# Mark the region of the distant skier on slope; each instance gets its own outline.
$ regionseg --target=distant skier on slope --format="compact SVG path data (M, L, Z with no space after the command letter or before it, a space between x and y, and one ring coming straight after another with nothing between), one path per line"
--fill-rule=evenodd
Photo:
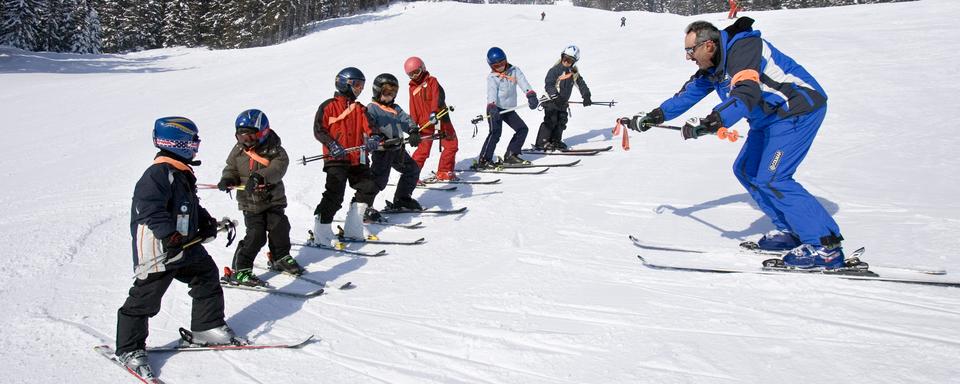
M706 21L697 21L686 27L685 48L687 59L695 62L699 69L678 93L650 112L634 116L628 126L633 130L644 131L655 125L679 116L705 97L711 90L715 90L722 101L703 119L693 118L683 126L682 137L688 139L715 133L722 127L729 127L746 117L751 128L733 168L735 175L761 209L772 221L777 229L763 236L758 243L762 250L791 250L783 259L787 266L804 268L821 267L830 269L844 266L844 255L841 245L842 238L838 225L822 205L792 177L807 153L825 116L827 97L823 89L804 68L760 37L760 32L752 29L753 19L743 17L722 31Z
M621 17L621 22L620 27L624 27L626 24L626 17L624 16L625 17Z
M437 114L447 107L444 88L440 85L438 79L428 72L423 61L418 57L414 56L407 59L404 64L404 70L410 79L409 86L409 111L415 123L424 128L420 131L420 135L432 135L439 130L442 136L439 142L441 152L436 175L436 180L447 181L456 181L460 179L454 174L455 159L459 144L455 129L448 114L437 119ZM428 139L419 144L412 157L422 170L432 148L433 140Z
M246 344L246 340L235 335L224 320L224 300L217 266L201 243L217 236L217 221L202 207L196 193L196 178L190 165L199 165L199 161L194 161L200 142L197 126L189 119L182 117L166 117L156 120L153 131L154 146L160 149L151 166L147 168L137 183L133 194L130 228L132 239L133 262L139 274L117 314L116 357L129 369L144 378L154 378L145 350L148 333L148 319L159 313L163 296L173 279L189 284L193 303L191 326L193 343L209 345Z
M544 111L544 119L541 125L534 145L534 149L550 151L567 149L567 145L562 140L562 135L567 126L569 101L574 85L576 85L583 100L582 105L586 107L592 104L590 91L575 64L580 60L580 49L574 45L569 45L561 52L560 59L547 73L545 79L545 89L549 99L542 104Z
M733 19L737 18L737 14L740 9L738 4L736 0L728 0L729 10L728 15L728 19Z
M289 164L289 159L276 132L272 130L267 115L258 109L250 109L239 114L235 122L235 136L237 143L228 155L221 179L217 185L219 190L226 191L244 185L244 190L236 192L239 209L243 212L246 231L245 238L238 243L232 264L233 271L227 278L230 283L249 286L262 286L267 285L253 273L253 262L262 247L269 242L270 259L268 263L271 269L299 276L304 271L290 254L290 224L285 212L287 204L283 179Z
M528 127L515 111L500 114L502 110L514 108L517 104L517 95L516 88L520 87L525 93L530 109L536 109L539 103L536 93L526 79L522 71L508 62L505 52L500 47L491 47L487 53L487 62L491 69L490 73L487 78L487 111L490 130L484 143L478 160L474 167L478 169L492 168L497 166L493 161L494 152L501 135L502 123L506 122L515 132L511 139L503 158L503 164L529 164L529 161L523 159L518 156L521 151L528 132Z
M315 209L314 242L320 245L337 246L339 242L338 237L332 230L332 221L337 211L341 208L347 183L356 191L347 214L344 226L344 237L356 239L366 239L367 232L362 221L367 209L371 205L378 191L369 164L367 152L375 150L381 146L381 138L372 134L364 106L355 100L362 93L365 83L365 78L362 72L353 66L340 70L335 79L336 92L333 97L323 102L316 113L314 123L314 137L324 145L324 154L330 156L325 161L323 170L326 174L326 183L322 199ZM352 147L363 147L366 151L346 151Z
M407 152L403 140L406 132L411 146L422 145L418 127L411 118L400 106L394 103L399 87L398 80L393 74L383 73L374 78L372 102L367 105L366 112L373 134L382 138L383 148L372 153L372 172L378 191L384 190L388 183L391 168L397 170L401 175L392 200L393 207L419 211L424 208L411 196L419 181L421 168ZM377 221L382 219L376 210L368 208L365 217L366 221Z

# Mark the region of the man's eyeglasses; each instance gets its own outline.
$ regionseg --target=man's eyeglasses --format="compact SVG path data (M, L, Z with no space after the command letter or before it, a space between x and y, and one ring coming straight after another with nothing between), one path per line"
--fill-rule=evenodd
M710 40L706 40L699 43L698 43L691 47L686 47L684 48L687 56L692 56L697 47L698 47Z

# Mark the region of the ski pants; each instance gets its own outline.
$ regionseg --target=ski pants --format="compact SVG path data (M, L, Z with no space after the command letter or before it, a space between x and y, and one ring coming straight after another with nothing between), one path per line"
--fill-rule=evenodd
M733 170L737 178L762 210L779 230L789 230L795 233L803 243L814 245L831 244L842 240L838 225L820 203L792 177L806 155L826 114L826 106L819 110L799 116L780 120L764 126L751 127L746 140L733 166Z
M410 198L420 178L421 168L407 152L404 148L392 150L378 151L372 154L372 174L377 187L378 192L384 190L387 185L389 178L391 169L396 169L400 174L400 178L394 196L394 201Z
M189 295L193 298L190 330L203 331L225 325L223 292L219 282L219 272L217 266L210 256L205 253L200 259L171 270L149 274L146 279L136 279L123 306L118 311L116 350L117 355L139 349L145 349L148 332L148 319L159 313L161 306L161 299L174 278L189 285Z
M541 147L548 143L556 143L562 141L562 136L568 121L568 115L566 109L557 109L544 107L544 120L540 127L536 141L536 146Z
M238 243L232 266L234 270L248 269L252 268L254 260L262 247L269 241L269 251L276 258L281 258L289 254L291 248L289 235L291 227L283 206L274 206L260 213L244 212L244 220L246 231L245 238Z
M458 150L458 139L454 128L451 122L443 118L440 125L440 130L444 134L444 138L440 140L441 154L439 161L437 174L454 171L455 157ZM420 142L412 157L416 162L419 168L422 170L426 160L429 157L433 142L432 138ZM433 125L419 132L421 136L434 134L435 130Z
M520 154L529 129L516 112L513 111L500 115L500 119L495 122L491 119L488 119L490 127L489 133L482 147L480 158L493 163L494 151L500 139L502 130L502 124L505 123L511 127L515 131L506 150L506 157L512 154Z
M316 208L314 214L320 216L320 223L332 223L335 214L342 206L347 182L356 191L352 201L372 205L375 197L379 191L369 167L365 165L343 165L337 164L325 166L324 171L327 175L325 188L321 201Z

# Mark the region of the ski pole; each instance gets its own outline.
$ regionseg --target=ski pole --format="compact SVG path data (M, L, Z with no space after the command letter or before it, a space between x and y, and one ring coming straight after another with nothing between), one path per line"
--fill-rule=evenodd
M336 157L329 155L316 155L314 156L304 156L300 159L297 160L297 162L305 166L307 163L319 160L323 160L332 158ZM362 145L361 146L351 147L345 149L345 153L349 153L358 151L366 147Z
M592 102L591 105L607 106L612 108L616 103L616 101L600 101L598 102ZM583 102L581 101L568 101L568 103L575 104L583 104Z
M197 189L218 189L218 188L217 184L214 184L196 183ZM231 190L243 191L245 190L245 186L241 185L239 186L231 186L227 188Z
M236 228L237 222L226 216L217 222L217 232L227 231L227 242L226 247L230 247L236 236ZM137 265L135 268L136 273L133 277L134 279L138 278L142 275L145 276L150 273L144 273L147 271L167 262L169 255L165 253L146 263ZM206 238L197 236L179 248L181 252L196 244L200 243Z
M448 106L438 111L436 115L436 119L438 120L448 115L450 111L454 111L454 107L452 106ZM427 128L432 125L433 125L433 123L429 121L419 128L420 132L421 131Z
M716 133L716 136L721 140L727 140L731 142L735 142L739 139L745 137L740 135L738 131L734 129L729 129L725 127L721 127ZM659 124L644 124L645 127L652 127L671 130L682 131L684 127ZM617 120L623 125L628 126L630 119L629 117L623 117Z

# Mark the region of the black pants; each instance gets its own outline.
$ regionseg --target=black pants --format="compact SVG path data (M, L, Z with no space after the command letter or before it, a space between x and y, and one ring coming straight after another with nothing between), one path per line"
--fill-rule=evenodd
M291 227L283 206L276 206L259 213L244 212L244 219L246 230L245 238L240 241L233 262L232 268L236 270L252 268L254 260L261 249L269 239L269 250L276 259L289 255L291 245L289 235Z
M548 143L556 143L562 141L563 132L566 128L568 117L566 109L555 109L544 107L544 120L540 127L535 145L541 147Z
M394 201L410 198L420 177L421 170L418 165L404 149L400 148L395 150L389 150L373 152L372 157L372 172L377 188L378 192L384 190L387 185L389 178L391 169L397 170L400 174L400 178L394 196Z
M333 165L323 168L327 175L325 189L323 196L314 213L320 216L321 223L331 223L335 214L342 206L347 182L356 192L352 201L372 205L374 198L379 191L369 167L365 165Z
M190 330L203 331L224 325L224 304L222 288L219 284L219 274L217 266L209 255L202 255L200 259L176 269L151 274L145 279L135 281L124 304L118 311L116 350L117 355L139 349L145 348L148 334L148 319L159 313L163 295L174 279L187 284L190 289L188 294L193 298Z

